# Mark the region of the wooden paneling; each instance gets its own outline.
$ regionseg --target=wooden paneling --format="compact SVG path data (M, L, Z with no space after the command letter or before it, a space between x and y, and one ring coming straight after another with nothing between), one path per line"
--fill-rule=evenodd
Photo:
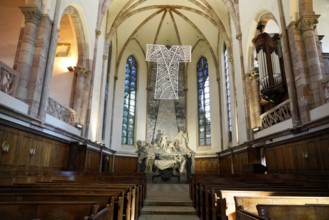
M319 137L314 137L302 140L292 141L289 143L282 144L278 144L269 148L265 148L266 165L269 173L300 173L329 172L329 164L328 160L329 156L329 134L324 135Z
M323 170L329 171L329 135L324 137L319 138L318 145L318 152L320 156L318 158L320 161L322 171Z
M98 152L88 150L86 155L85 170L86 171L96 171L96 172L100 170L100 153Z
M219 164L220 169L220 173L232 173L232 157L233 156L229 155L225 157L221 157L219 161L220 165Z
M114 172L137 172L137 165L138 161L137 157L131 157L115 156L114 163Z
M239 153L234 155L234 161L233 159L234 167L234 173L242 173L243 171L243 166L248 164L248 156L247 152L243 153Z
M209 158L195 158L195 173L218 173L218 158L216 157L213 157Z
M9 151L4 153L1 149L0 156L0 170L5 171L24 171L59 170L63 170L67 169L68 151L69 144L62 142L46 137L32 133L26 130L22 130L2 125L0 125L0 142L1 146L3 142L7 142L10 146ZM35 154L30 156L30 151L31 147L35 149Z

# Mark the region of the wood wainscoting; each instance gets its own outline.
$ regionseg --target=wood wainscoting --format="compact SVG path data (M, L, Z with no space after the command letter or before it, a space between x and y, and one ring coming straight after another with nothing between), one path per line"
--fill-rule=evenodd
M65 170L67 167L69 148L70 144L68 143L41 136L33 133L15 128L5 126L0 124L0 145L8 144L9 148L7 152L1 149L0 154L0 171L35 171L58 170Z
M217 173L219 172L218 167L218 157L207 157L205 158L195 158L195 173Z
M275 145L265 148L264 151L266 162L268 168L268 172L275 173L328 173L329 169L329 134L324 134L319 136L293 141L295 142L285 142L279 145Z
M237 152L230 151L222 155L219 152L219 173L244 173L243 167L249 164L260 164L260 161L265 161L268 174L269 173L302 173L306 174L317 173L329 173L329 135L328 131L321 131L308 134L282 141L273 143L260 145L256 148L245 148ZM262 155L259 153L262 151Z
M138 158L137 157L119 156L116 155L114 158L114 172L116 173L120 173L120 172L124 173L129 172L137 172L138 160ZM113 163L112 158L110 164L112 164Z

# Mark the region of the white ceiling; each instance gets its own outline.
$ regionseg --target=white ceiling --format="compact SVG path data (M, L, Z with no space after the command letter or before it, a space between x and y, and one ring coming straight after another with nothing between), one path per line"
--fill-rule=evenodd
M206 42L215 52L218 45L220 36L227 40L227 29L229 21L227 9L221 0L217 0L113 0L109 8L107 20L107 29L110 36L117 35L118 49L121 50L127 46L132 40L137 41L140 46L144 49L146 44L179 45L190 45L194 47L201 41Z

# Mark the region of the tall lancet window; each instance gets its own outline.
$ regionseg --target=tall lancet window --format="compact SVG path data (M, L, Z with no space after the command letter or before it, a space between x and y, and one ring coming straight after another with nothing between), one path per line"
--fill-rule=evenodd
M210 106L210 90L209 83L208 64L207 60L205 57L201 57L198 62L197 67L197 77L198 99L198 113L199 135L199 144L200 146L204 146L211 145L211 129Z
M225 83L226 91L227 111L228 129L229 138L229 142L233 141L232 140L232 118L231 103L230 84L229 72L229 68L228 53L226 45L224 43L224 50L223 54L224 62Z
M124 98L123 112L122 131L122 144L127 144L131 145L134 144L135 113L136 105L136 99L137 69L137 65L136 60L133 56L129 56L126 63L125 85Z

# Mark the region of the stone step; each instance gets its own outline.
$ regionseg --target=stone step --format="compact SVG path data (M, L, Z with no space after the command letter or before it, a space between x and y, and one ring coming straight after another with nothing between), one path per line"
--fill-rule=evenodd
M144 206L141 211L141 215L194 215L195 217L196 213L196 212L194 208L190 206Z
M149 199L151 200L145 200L144 202L144 206L183 206L188 207L188 206L192 207L193 205L192 201L184 200L176 200L172 201L168 200L169 201L163 200L155 200Z

